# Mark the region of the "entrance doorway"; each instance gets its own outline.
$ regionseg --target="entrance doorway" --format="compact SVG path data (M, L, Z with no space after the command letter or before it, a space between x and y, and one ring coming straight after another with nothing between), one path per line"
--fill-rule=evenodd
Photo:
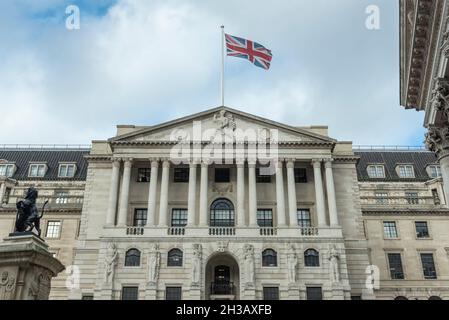
M238 299L239 295L239 271L238 264L232 256L225 254L217 254L209 260L206 266L206 299L219 300L231 300Z

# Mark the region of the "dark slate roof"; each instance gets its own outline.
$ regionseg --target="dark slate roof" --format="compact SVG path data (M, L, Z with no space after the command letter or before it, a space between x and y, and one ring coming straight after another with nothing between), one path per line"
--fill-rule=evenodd
M426 151L354 151L355 154L361 158L357 165L358 181L377 181L381 182L385 181L402 182L423 181L427 181L431 179L426 172L426 168L428 165L437 163L437 158L434 153ZM399 178L396 172L395 167L399 164L413 164L416 178L410 179ZM366 169L369 164L384 164L385 172L385 179L374 179L369 177Z
M19 180L74 180L78 181L86 180L87 167L88 165L84 157L84 156L89 154L90 150L88 149L66 150L47 150L15 149L0 149L0 160L7 160L8 162L15 163L17 167L17 169L12 179ZM43 162L47 164L48 169L44 178L28 178L29 162ZM76 163L77 168L74 178L58 178L58 170L60 162L67 162Z

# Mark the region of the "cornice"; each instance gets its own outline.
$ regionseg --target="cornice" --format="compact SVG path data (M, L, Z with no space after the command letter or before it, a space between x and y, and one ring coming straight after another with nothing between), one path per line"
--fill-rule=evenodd
M433 216L449 216L449 209L433 209L428 210L424 209L414 210L387 209L362 209L362 216L383 216L387 215L396 216L428 216L426 215Z

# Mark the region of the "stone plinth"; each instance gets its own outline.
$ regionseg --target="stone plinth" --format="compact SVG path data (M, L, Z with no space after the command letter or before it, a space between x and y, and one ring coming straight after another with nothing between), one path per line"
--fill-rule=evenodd
M0 300L47 300L49 296L51 284L51 279L64 270L64 266L48 251L48 245L41 239L33 233L10 234L0 245Z

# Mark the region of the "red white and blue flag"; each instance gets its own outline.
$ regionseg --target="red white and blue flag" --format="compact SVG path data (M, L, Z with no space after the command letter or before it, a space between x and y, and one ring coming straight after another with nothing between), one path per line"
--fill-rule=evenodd
M243 58L248 60L255 65L264 69L268 70L270 67L272 56L271 50L270 50L259 44L250 40L245 39L234 36L227 34L225 34L227 53L228 56Z

